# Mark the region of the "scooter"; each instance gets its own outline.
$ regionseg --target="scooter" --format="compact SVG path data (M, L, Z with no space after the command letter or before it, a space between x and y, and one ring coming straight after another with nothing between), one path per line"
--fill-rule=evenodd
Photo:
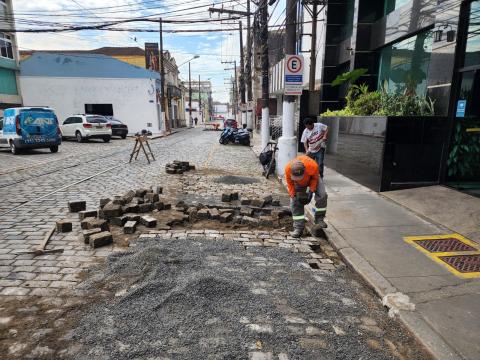
M236 129L229 127L228 127L223 130L221 135L220 136L219 143L223 145L225 145L231 142L237 144L248 146L250 145L250 133L245 129L236 130Z

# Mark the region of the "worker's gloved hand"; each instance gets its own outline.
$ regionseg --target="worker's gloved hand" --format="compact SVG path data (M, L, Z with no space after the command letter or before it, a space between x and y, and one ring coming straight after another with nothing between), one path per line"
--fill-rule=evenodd
M311 196L309 196L309 194L305 191L301 191L303 192L297 192L296 197L299 202L303 205L307 205L310 201L311 200Z

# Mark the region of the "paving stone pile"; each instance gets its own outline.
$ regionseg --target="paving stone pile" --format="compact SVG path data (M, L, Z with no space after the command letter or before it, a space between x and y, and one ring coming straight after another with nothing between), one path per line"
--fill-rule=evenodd
M130 251L109 256L106 265L90 271L92 276L82 286L100 293L106 288L111 295L89 306L71 336L79 346L73 358L82 359L103 358L126 359L254 359L258 360L329 359L393 359L386 346L379 346L386 339L393 344L401 334L393 320L389 325L395 339L384 332L376 318L382 311L380 304L366 308L362 300L362 287L358 282L338 276L338 272L320 270L312 271L301 256L278 248L250 247L245 251L241 242L227 241L212 237L213 233L194 234L190 233L169 238L140 239Z
M110 225L123 227L125 234L133 234L139 224L149 228L155 228L157 224L157 219L149 215L152 211L159 211L171 209L171 204L161 201L160 196L163 192L162 186L153 186L145 189L130 190L126 194L119 196L114 196L113 199L107 198L100 199L100 207L96 210L86 210L86 201L80 201L69 202L68 206L71 212L78 213L82 230L82 234L85 244L89 244L93 249L112 244L113 242L113 237L110 231Z
M194 165L190 165L190 163L185 161L180 161L176 160L171 163L168 163L165 167L166 173L169 174L182 174L189 171L194 170L195 170L195 166Z
M169 229L173 226L188 222L192 223L207 220L257 227L277 227L281 225L282 219L288 218L291 214L289 207L282 207L279 199L275 199L272 195L255 198L241 198L239 192L227 192L222 194L221 198L222 202L212 205L206 205L195 201L190 203L183 201L178 201L174 207L161 197L164 189L160 186L153 186L149 188L132 190L123 195L100 199L98 210L86 210L86 202L82 201L69 202L68 206L71 212L78 212L84 242L94 248L110 245L115 241L111 231L112 226L121 227L123 234L133 235L137 230L137 226L141 225L146 228ZM159 213L168 210L172 210L168 215L163 216Z

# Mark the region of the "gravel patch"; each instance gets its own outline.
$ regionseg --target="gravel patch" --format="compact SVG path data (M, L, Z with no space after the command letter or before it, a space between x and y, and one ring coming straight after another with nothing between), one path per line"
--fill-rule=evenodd
M395 359L389 352L369 345L374 341L380 344L384 335L383 330L375 326L371 311L359 297L362 287L356 280L304 268L300 255L276 248L257 248L246 250L236 242L195 237L186 239L168 240L142 239L128 252L111 255L104 266L92 270L89 278L84 284L85 290L107 291L112 295L90 305L74 331L73 339L83 344L75 359L264 359L276 359L283 354L285 359ZM387 320L390 328L402 338L401 332L394 321ZM361 330L366 318L370 319L368 323L371 329Z
M221 176L223 177L216 178L213 182L220 183L231 185L245 185L257 183L261 182L258 179L249 177L235 176Z

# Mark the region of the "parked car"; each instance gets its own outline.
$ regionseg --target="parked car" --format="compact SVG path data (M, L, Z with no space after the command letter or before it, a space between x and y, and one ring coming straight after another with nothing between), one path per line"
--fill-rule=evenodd
M236 120L232 119L228 119L224 120L224 128L225 128L229 127L234 129L238 129L238 124Z
M18 108L11 108L4 110L4 117L0 123L0 145L10 147L12 153L16 155L23 149L30 149L49 148L52 153L57 153L61 142L61 134L57 118L53 109L46 107L20 107Z
M112 131L112 136L118 136L124 139L127 137L128 131L128 126L123 123L119 120L113 117L107 117L107 118L111 125Z
M111 124L109 123L108 119L100 115L89 115L81 114L77 115L74 115L66 119L61 126L62 138L75 138L79 143L93 138L101 139L105 142L109 142L111 140L112 132Z

